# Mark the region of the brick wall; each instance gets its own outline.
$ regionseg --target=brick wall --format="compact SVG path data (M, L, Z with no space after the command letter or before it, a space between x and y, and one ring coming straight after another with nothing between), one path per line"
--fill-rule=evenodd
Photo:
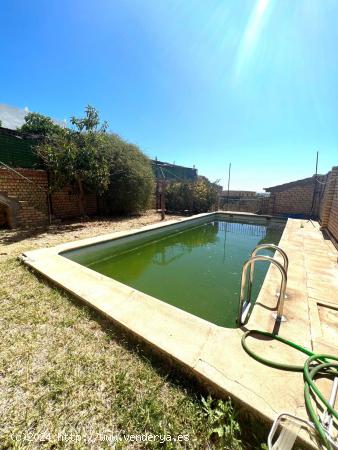
M15 168L17 173L1 167L0 172L0 192L11 201L19 203L19 208L17 214L17 225L26 226L40 225L47 222L48 217L47 194L47 188L48 184L46 172L42 170ZM18 173L31 181L29 181L21 177Z
M274 215L290 215L319 218L322 228L328 230L334 238L338 241L338 167L333 167L328 174L297 181L267 189L270 193L270 197L265 212Z
M322 228L328 229L332 236L338 241L338 166L332 168L332 171L328 175L327 180L325 185L325 189L320 210L320 216Z
M46 224L48 221L48 204L47 200L48 184L48 180L46 171L42 170L15 168L16 173L8 169L0 168L0 205L2 196L10 205L11 202L18 206L15 222L17 226L31 227L37 225ZM78 196L77 192L71 187L67 187L62 190L51 195L51 202L52 216L59 218L68 218L80 216ZM87 215L92 215L97 213L97 206L96 197L93 193L85 196L85 210ZM6 207L2 202L2 210L5 212L0 216L5 216ZM22 178L19 174L28 179Z
M52 209L53 215L58 218L68 218L75 217L80 215L79 203L77 190L72 186L68 186L61 191L51 194ZM97 213L97 198L95 194L87 194L85 197L85 211L87 215L92 215Z
M247 212L256 213L261 210L262 203L262 199L258 197L253 199L249 198L233 199L229 198L228 200L222 196L219 203L219 209L224 210L242 212Z
M0 203L0 228L2 228L6 226L7 222L7 216L6 207Z
M309 215L311 212L314 190L314 183L310 182L308 184L292 187L281 191L271 192L269 203L268 205L269 213L273 215Z

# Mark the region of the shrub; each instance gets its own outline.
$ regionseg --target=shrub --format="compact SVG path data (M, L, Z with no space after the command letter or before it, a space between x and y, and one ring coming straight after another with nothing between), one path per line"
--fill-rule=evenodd
M166 209L172 211L182 211L187 210L194 213L200 213L209 211L217 202L217 186L215 183L211 183L206 177L198 177L197 181L193 182L176 182L168 184L166 191Z
M154 189L154 179L150 161L141 151L138 147L125 141L116 135L106 135L106 141L107 149L110 160L110 177L108 190L101 196L100 203L100 208L103 214L133 214L146 210L149 206Z
M150 202L154 183L153 176L149 159L142 153L138 147L123 140L117 135L107 133L108 122L101 123L98 111L88 104L85 111L85 116L81 118L71 117L71 123L74 129L63 129L57 126L57 132L51 119L38 114L26 115L26 125L32 131L44 131L42 142L38 145L36 150L49 172L52 189L57 190L68 184L76 183L79 193L79 205L82 216L85 212L84 201L84 195L87 191L101 195L100 201L101 211L106 214L126 214L137 213L147 208Z

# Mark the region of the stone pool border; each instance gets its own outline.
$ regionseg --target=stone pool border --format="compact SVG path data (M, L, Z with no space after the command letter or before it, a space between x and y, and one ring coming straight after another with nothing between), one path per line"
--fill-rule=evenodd
M268 369L250 358L243 350L240 343L244 329L229 329L220 327L80 265L60 255L63 251L162 228L206 218L220 216L246 218L259 222L270 220L272 216L258 216L251 214L219 211L150 225L136 230L119 232L27 252L22 255L23 262L42 274L55 284L61 287L100 312L147 343L162 354L175 361L190 374L222 396L231 396L235 401L270 423L281 410L305 416L302 374L284 372L274 369ZM279 244L288 253L290 261L289 271L288 298L285 308L288 321L281 324L280 334L310 348L314 348L312 334L314 329L318 330L318 317L312 318L310 305L315 303L310 297L306 276L306 263L302 251L307 238L324 244L318 225L294 219L288 219ZM271 312L276 306L276 291L279 287L279 275L274 267L270 267L260 292L257 302L246 328L257 328L272 331L275 325ZM263 351L266 356L274 357L277 350L279 359L285 357L284 361L290 360L294 363L300 356L291 355L273 342L253 342L257 351ZM330 246L331 264L334 260L334 251Z

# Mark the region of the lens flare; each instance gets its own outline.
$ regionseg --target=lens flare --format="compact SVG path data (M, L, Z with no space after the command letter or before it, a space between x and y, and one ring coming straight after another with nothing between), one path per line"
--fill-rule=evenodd
M248 67L257 47L258 42L271 11L272 0L257 0L256 4L251 15L250 16L241 41L239 47L239 49L234 71L234 77L235 81L239 79Z

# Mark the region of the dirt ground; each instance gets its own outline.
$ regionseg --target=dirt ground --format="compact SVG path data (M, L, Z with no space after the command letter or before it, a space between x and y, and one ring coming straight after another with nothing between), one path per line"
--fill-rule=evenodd
M97 217L60 223L45 227L38 227L34 229L0 230L0 256L13 256L18 255L24 251L36 248L53 246L58 244L114 232L119 231L133 229L161 221L161 215L155 211L149 211L141 215L129 217L99 218ZM167 215L165 220L174 220L182 216Z

